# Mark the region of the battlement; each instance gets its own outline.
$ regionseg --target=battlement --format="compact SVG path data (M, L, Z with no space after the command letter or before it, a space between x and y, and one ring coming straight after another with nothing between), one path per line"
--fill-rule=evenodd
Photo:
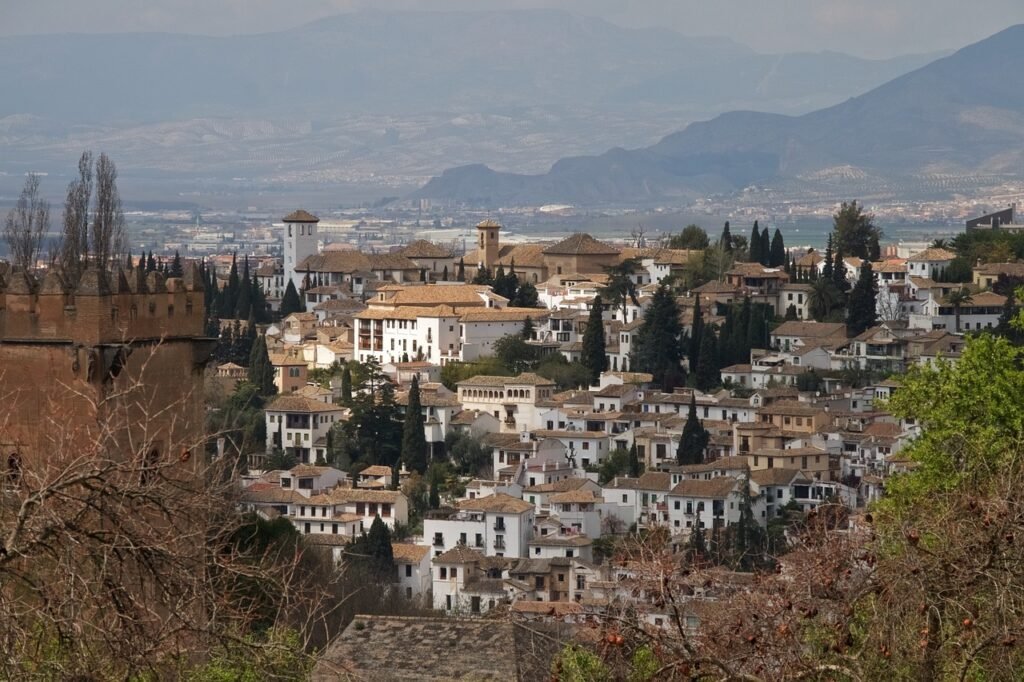
M76 344L95 345L149 339L195 338L204 336L205 301L203 281L197 267L190 263L183 278L166 278L159 272L146 273L140 268L111 272L90 268L83 273L77 286L71 288L56 270L49 271L41 281L28 272L16 270L0 274L0 342L72 342Z

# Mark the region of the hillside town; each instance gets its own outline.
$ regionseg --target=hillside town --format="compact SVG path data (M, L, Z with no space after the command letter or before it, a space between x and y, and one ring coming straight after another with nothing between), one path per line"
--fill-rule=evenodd
M311 544L327 548L340 566L375 523L387 527L390 582L405 598L443 615L473 617L499 611L530 622L587 623L629 605L650 628L672 630L678 619L677 606L635 587L636 569L610 560L618 543L642 533L663 532L670 554L702 554L725 571L749 570L785 544L791 525L822 507L841 510L839 526L853 533L867 506L885 496L888 478L916 467L902 452L921 434L918 422L894 416L887 407L908 368L957 362L968 334L1004 330L1015 309L1012 286L1024 280L1024 266L1016 262L965 263L949 244L936 244L911 253L882 252L875 236L865 232L873 258L842 255L839 239L824 252L791 253L765 230L735 250L728 224L719 242L641 247L605 243L581 232L548 244L502 244L501 225L490 219L478 224L476 249L460 255L423 240L386 255L370 255L319 244L316 216L299 210L284 218L283 262L262 262L253 271L281 320L260 326L274 381L259 426L264 436L244 455L248 471L240 480L242 507L268 520L285 519ZM704 589L686 601L686 628L699 630L702 611L715 603L717 589ZM213 371L225 387L254 376L252 370L227 361ZM709 267L718 269L705 283L689 288L694 268ZM393 428L366 425L382 416L402 422ZM874 230L854 204L849 218ZM736 590L738 578L723 582L721 589Z

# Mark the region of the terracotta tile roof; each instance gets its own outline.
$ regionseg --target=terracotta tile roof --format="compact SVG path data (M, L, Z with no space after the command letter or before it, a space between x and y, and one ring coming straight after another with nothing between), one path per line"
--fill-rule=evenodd
M637 485L637 489L642 490L669 490L671 487L671 478L670 474L662 472L646 472L639 477Z
M846 325L842 323L807 322L795 321L785 321L771 332L771 336L792 336L818 339L846 335Z
M824 408L793 400L776 400L765 406L761 407L759 411L763 414L775 415L773 414L796 416L813 416L823 412Z
M524 322L528 317L535 322L544 321L547 317L547 310L540 308L489 308L477 310L465 310L460 316L461 321L469 323L490 322L502 322L511 321Z
M306 498L294 490L287 490L279 488L272 488L253 490L251 488L244 490L241 494L242 501L251 503L264 504L281 504L300 503L306 500Z
M737 263L733 268L726 273L727 276L732 275L737 275L745 277L760 278L782 278L787 279L790 277L780 268L771 268L764 266L759 263Z
M315 223L320 221L318 217L302 209L299 209L287 215L283 218L283 222L311 222Z
M532 510L534 506L527 501L502 493L479 498L460 501L456 506L461 510L519 514Z
M587 536L578 534L565 536L556 535L536 536L528 542L528 545L564 547L585 547L593 544L593 539Z
M956 258L956 254L948 250L940 248L928 248L920 252L914 254L907 260L914 261L941 261L952 260Z
M973 269L976 274L989 275L998 275L1002 274L1010 276L1024 277L1024 262L1002 262L1000 263L985 263L977 266Z
M536 386L545 386L554 385L554 382L539 375L532 373L523 373L515 377L507 376L479 375L464 380L457 383L458 386L501 386L510 385L519 386L523 385Z
M423 258L430 259L440 259L451 258L453 254L449 248L445 248L431 241L420 239L409 243L400 250L399 253L409 259Z
M496 221L489 218L482 221L475 226L478 228L497 228L501 229L502 225Z
M462 544L457 544L451 549L432 559L433 563L477 563L483 559L484 555L480 552Z
M358 476L383 477L389 477L392 475L392 471L391 467L384 465L370 465L358 472Z
M824 260L823 255L816 251L812 250L803 256L802 256L796 261L796 265L800 267L810 267L816 265Z
M297 272L313 272L350 274L357 271L370 271L370 260L365 254L354 250L338 250L336 251L327 251L309 256L301 261L296 267Z
M580 504L601 502L604 499L590 490L572 490L553 494L548 499L548 503L559 504L568 504L575 503Z
M580 614L583 610L580 604L572 602L540 602L521 599L516 601L512 604L511 609L514 613L545 615L555 617L570 615Z
M395 562L419 564L425 556L429 553L430 549L428 546L411 544L412 543L392 543L392 551Z
M312 413L341 412L342 408L340 406L329 404L303 396L295 394L278 395L266 408L266 411L283 412L305 412Z
M404 498L404 494L399 491L383 490L369 490L362 488L335 488L327 494L334 503L339 504L345 504L357 502L388 503L395 503Z
M598 241L590 235L585 233L576 233L559 242L544 249L544 254L551 255L620 255L620 249L611 245Z
M721 476L706 480L697 480L691 479L683 480L672 489L670 494L678 496L709 498L725 498L739 486L739 479L731 476Z
M760 486L784 486L792 484L795 480L805 481L809 480L800 470L794 469L774 468L752 471L750 475L750 480Z
M549 483L538 484L524 489L524 492L537 493L559 493L578 490L588 483L589 479L574 477L564 479Z

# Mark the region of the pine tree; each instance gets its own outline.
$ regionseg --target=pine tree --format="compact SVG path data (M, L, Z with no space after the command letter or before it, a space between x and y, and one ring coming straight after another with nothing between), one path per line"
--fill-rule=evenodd
M170 266L169 273L170 277L178 278L182 278L184 274L182 263L179 252L176 250Z
M687 420L684 426L677 449L677 464L684 465L702 464L704 460L704 452L709 441L710 435L699 420L695 398L695 394L691 393L691 400Z
M341 400L343 405L350 406L352 402L352 377L350 368L347 363L342 371L341 386Z
M404 420L401 450L401 460L409 471L421 474L425 472L428 464L427 457L427 445L425 437L419 384L418 377L414 376L409 390L407 407Z
M582 341L582 347L580 361L583 366L587 368L591 385L597 385L601 373L607 370L608 363L602 315L603 307L600 293L594 298Z
M762 258L760 251L762 242L758 222L755 220L751 233L749 241L749 253L748 262L757 263L761 262Z
M633 478L638 478L643 472L643 467L638 454L638 447L635 441L631 445L629 452L629 476Z
M465 268L464 257L460 257L456 278L457 281L462 282L466 282L465 272Z
M730 231L730 225L729 221L725 221L721 237L719 242L722 250L728 253L732 253L732 239Z
M700 303L700 295L696 293L694 309L689 341L688 356L688 363L690 372L694 372L698 364L701 342L704 330L704 325Z
M254 341L250 352L248 374L248 380L256 387L259 394L263 396L273 395L277 391L274 381L274 369L270 361L264 336L258 335Z
M282 318L286 317L291 314L303 311L303 307L298 293L293 282L289 280L280 305L280 312Z
M780 230L776 228L771 242L770 249L769 265L772 267L788 266L788 255L785 249L783 238Z
M847 309L847 324L852 335L857 335L877 324L877 303L878 287L872 269L871 261L865 259L862 263L857 281L849 297Z
M706 328L703 333L695 380L696 387L702 391L708 391L721 383L721 379L717 360L716 341L714 328Z
M765 266L770 265L771 253L771 241L767 226L761 233L761 245L759 251L760 259L760 263Z

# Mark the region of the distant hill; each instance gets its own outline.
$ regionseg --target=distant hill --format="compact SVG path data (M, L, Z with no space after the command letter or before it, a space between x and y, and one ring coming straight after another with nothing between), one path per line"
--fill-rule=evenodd
M837 105L797 117L744 111L723 114L707 122L695 123L651 146L631 151L614 149L599 156L567 158L556 162L547 174L529 176L495 173L481 166L452 169L435 178L419 191L420 196L481 203L589 203L596 199L612 202L633 202L739 189L747 185L815 178L840 167L890 179L925 173L999 172L1024 176L1024 26L1015 26Z
M882 82L927 61L920 55L874 62L841 55L761 55L726 39L686 37L668 30L623 28L601 21L550 9L496 12L363 12L339 15L290 30L266 34L219 37L161 34L63 35L0 37L0 92L17 94L0 98L0 117L26 113L73 124L164 121L215 116L333 118L344 112L473 111L513 107L597 106L601 107L676 106L705 111L757 105L771 110L806 111L812 106Z

